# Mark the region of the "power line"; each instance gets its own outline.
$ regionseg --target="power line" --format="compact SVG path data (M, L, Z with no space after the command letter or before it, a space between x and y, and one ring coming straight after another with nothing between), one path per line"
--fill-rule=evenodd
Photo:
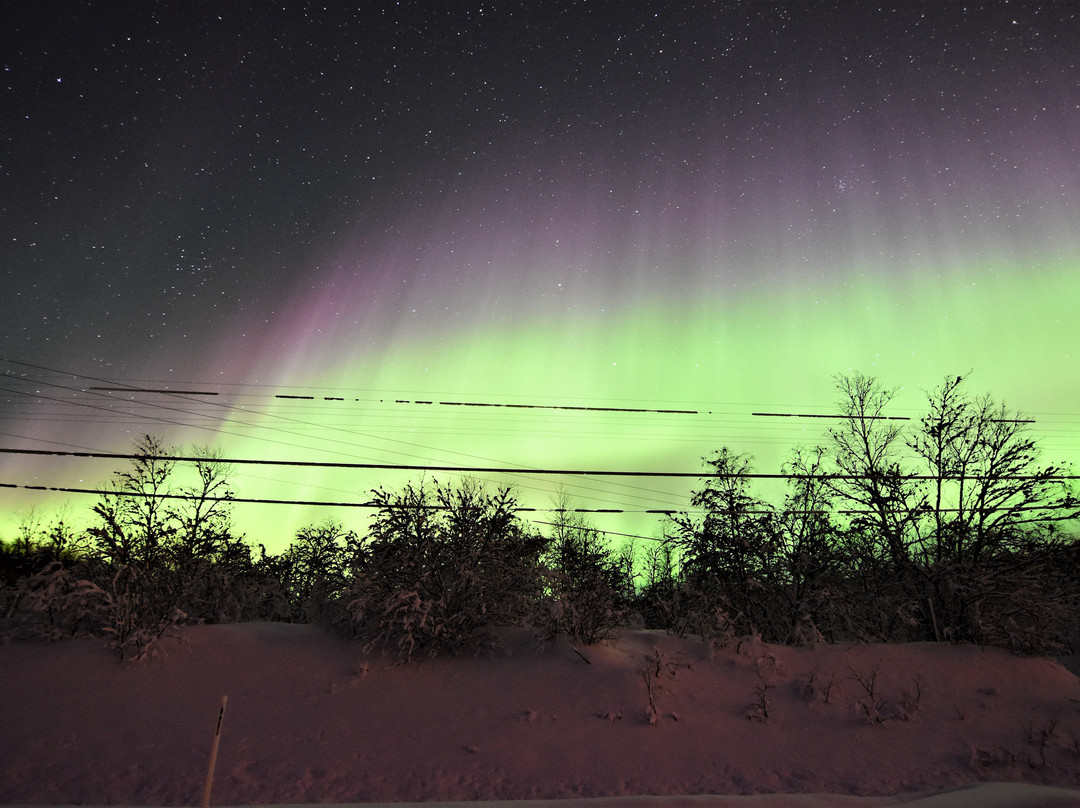
M385 505L368 500L364 501L289 500L283 499L235 497L231 496L219 497L204 496L196 494L162 493L148 494L144 492L119 489L101 489L10 483L0 483L0 488L37 491L123 497L239 504L289 505L298 506L365 508L373 509L378 508L414 507L429 510L443 510L445 506L438 504L413 504L406 506ZM515 512L603 514L647 514L670 515L677 511L670 509L644 509L640 510L605 508L570 508L518 506L511 509Z
M124 402L132 405L158 408L182 414L184 420L156 417L136 412L131 415L177 426L191 426L202 429L214 429L214 425L231 424L245 428L265 430L282 434L296 435L308 440L313 436L297 429L320 429L358 435L380 441L388 441L424 449L428 454L443 450L410 441L401 441L386 437L383 430L377 430L379 435L370 435L335 426L330 428L324 423L315 423L259 409L232 406L203 398L198 404L200 408L167 406L149 401L136 401ZM234 460L229 462L248 465L252 464L338 468L357 468L414 471L438 471L457 474L500 474L510 476L537 475L562 475L574 477L610 477L699 478L718 477L706 472L643 472L554 469L535 469L506 466L462 466L415 464L301 463L281 461ZM702 414L701 410L657 409L634 407L608 407L561 404L506 404L487 402L465 402L449 399L437 399L433 397L421 399L378 399L379 403L409 404L454 407L493 407L522 410L572 410L585 412L639 414L661 413L668 414ZM140 392L169 396L180 401L193 401L183 396L217 396L211 391L190 389L200 384L192 382L181 382L185 389L170 389L160 386L149 387L145 382L142 386L105 387L124 383L94 378L104 384L100 387L89 387L90 391L105 391L135 393ZM648 496L655 502L657 497L668 498L671 494L612 481L607 485L627 490L621 492L625 498L634 498L639 501ZM288 430L235 418L233 413L251 417L256 416L275 419L297 425L294 429ZM799 413L761 413L755 412L750 415L791 418L841 418L846 416L819 413L815 414ZM113 418L119 414L112 407L98 406L84 402L44 397L59 404L72 404L106 412ZM19 378L11 374L10 378L76 392L87 392L87 388L79 389L30 378L25 374ZM316 397L307 395L273 394L276 398L297 400L300 407L310 406ZM313 445L303 445L244 433L244 437L252 437L278 444L318 451ZM57 370L12 360L3 360L22 366L67 377L77 377L77 374L66 374ZM800 475L768 474L738 475L758 479L775 479L784 480L798 478ZM395 452L400 455L418 457L399 450L377 449L339 440L338 444L373 451ZM228 417L216 417L209 413L210 406L228 412ZM327 402L347 401L345 396L321 396ZM567 483L576 489L596 491L601 490L585 485ZM472 458L479 458L476 454L445 450L451 454ZM730 442L722 437L700 438L704 442ZM938 479L932 476L907 475L903 479ZM188 418L212 421L212 426L189 422ZM683 425L694 419L675 419L667 423ZM96 392L89 393L116 402L117 398ZM242 433L223 430L219 425L216 433L238 435ZM650 423L642 419L619 419L620 424L635 420L641 423ZM131 458L131 455L101 454L105 457ZM608 509L597 509L598 512L627 512L612 508ZM326 453L348 454L339 450L326 449ZM896 420L911 420L911 418L876 416ZM25 396L33 394L18 390L12 392ZM665 437L656 436L657 440L673 440L672 436ZM579 495L601 499L593 494L584 493ZM1009 479L1036 479L1033 477L1010 477ZM677 440L689 440L693 438L680 435ZM614 494L615 490L604 490L605 495ZM1071 477L1054 477L1053 479L1076 479ZM743 437L735 442L747 442ZM320 441L334 439L319 437ZM64 454L57 452L48 452L44 454ZM758 436L758 442L767 440ZM226 387L234 387L238 385L222 385ZM327 411L335 408L328 405ZM431 415L425 417L434 418L439 416ZM428 458L420 454L423 461ZM744 417L747 413L737 413ZM575 438L583 437L579 433Z
M257 465L322 468L440 472L469 474L490 473L566 476L666 477L693 477L718 476L700 472L653 472L626 470L598 470L480 466L456 466L425 464L393 464L353 462L274 460L243 458L213 458L214 462L230 465ZM29 455L132 460L149 457L141 454L127 453L82 452L37 449L21 449L0 447L0 453ZM153 459L177 462L203 462L209 459L204 457L173 455L153 455ZM750 475L729 475L767 479L784 479L790 476L781 474L754 474Z
M433 397L433 391L423 391L428 398L403 399L378 398L377 402L428 405L570 410L609 412L680 414L725 414L709 409L677 407L666 408L607 406L569 404L504 403L483 401L444 400ZM223 393L203 390L170 388L166 386L147 387L142 385L162 385L175 384L187 387L249 388L277 390L291 389L312 390L312 386L217 381L207 382L189 380L133 379L129 383L83 376L106 385L88 388L95 390L134 393L143 392L170 395L188 395L219 396ZM314 395L307 393L284 393L270 392L248 393L234 393L239 396L273 397L281 399L369 402L377 400L343 395ZM843 418L848 416L816 413L754 412L750 415L762 417L830 418ZM348 388L328 387L319 389L342 393L364 392L370 394L417 393L421 391L390 390L379 388ZM64 376L75 376L79 375L1 357L1 361ZM906 416L866 416L866 420L914 420ZM752 406L751 402L721 402L722 406ZM1075 417L1079 413L1041 413L1045 415L1061 415ZM1034 423L1033 419L1007 419L1011 422ZM458 394L447 391L435 391L435 395ZM705 406L716 406L718 402L702 401ZM628 399L615 399L604 397L604 401L619 401ZM483 396L497 396L497 393L484 393ZM688 404L696 404L700 402L678 402Z
M424 464L394 464L324 461L277 460L174 455L150 455L133 453L74 452L70 451L23 449L0 447L0 453L45 456L58 456L125 460L152 459L176 462L213 462L225 465L258 465L318 468L419 471L470 474L518 474L564 476L605 476L628 477L685 478L804 480L821 479L846 481L878 479L930 481L977 480L1037 480L1058 481L1080 479L1080 475L941 475L919 474L886 475L874 474L811 474L734 472L730 473L700 472L575 469L504 467L473 467Z
M573 405L563 404L557 405L547 404L450 401L427 399L378 399L378 403L386 403L462 407L581 411L586 412L673 414L684 415L700 415L701 411L686 409L655 408ZM154 388L90 386L86 388L93 391L179 395L219 396L217 391L175 390ZM318 396L306 394L279 394L272 394L274 398L293 401L306 401L367 402L371 400L358 398L349 398L341 396Z
M148 493L136 491L96 489L9 483L0 483L0 488L52 492L169 500L197 501L219 503L316 506L320 507L381 508L397 509L418 508L426 510L444 510L445 506L438 504L387 505L370 501L321 501L202 496L198 494ZM634 513L672 516L676 514L705 513L699 510L663 509L633 510L600 508L542 508L527 506L513 507L514 512L572 513L593 514L619 514ZM880 515L882 511L867 509L746 509L737 513L751 515L825 515L829 514L852 515ZM1062 510L1062 506L1053 504L994 508L993 511L1029 511ZM932 510L939 513L978 512L980 508L940 508ZM902 510L887 509L885 513L906 513ZM727 513L721 508L718 513Z
M648 541L661 542L665 540L638 534L634 534L604 530L591 526L567 525L566 528L577 530L583 532L590 532L599 533L610 536L617 536L623 538L640 539ZM534 525L557 526L561 526L557 523L537 520L530 520Z
M349 435L357 435L370 439L424 449L427 453L440 452L470 458L486 460L490 459L475 454L450 450L442 450L419 443L358 432L351 430L337 430ZM106 385L115 383L105 379L68 373L59 370L10 359L0 359L9 363L66 377L83 378ZM249 426L273 432L309 438L310 436L291 430L259 424L253 424L230 417L223 417L215 420L221 423ZM259 415L264 417L312 428L322 428L320 424L315 424L299 419L263 411L243 409L244 415ZM212 417L178 407L152 402L139 402L145 406L205 418ZM209 430L213 427L200 424L188 424L170 419L136 413L138 417L179 426L192 426L196 428ZM345 445L369 451L392 451L400 455L425 459L423 456L399 450L376 449L372 447L348 442L337 441L338 445ZM53 383L40 381L36 383L77 393L87 391ZM103 410L112 413L112 409L82 402L64 402L59 399L49 399L63 403L73 403L80 406ZM259 436L258 439L278 444L310 449L314 448ZM211 401L199 402L206 403L213 407L226 410L231 416L234 411L229 405ZM243 437L240 433L223 430L219 428L216 434L227 434ZM187 401L181 394L170 392L166 394L181 401ZM634 491L636 486L626 484L612 483L614 485ZM498 469L498 472L512 475L516 472L512 468ZM114 400L113 397L95 391L92 395ZM449 466L444 469L431 469L453 472L457 469ZM340 449L327 449L327 451L345 455ZM24 395L32 395L22 391L9 391ZM416 466L415 470L424 470L424 466ZM127 385L119 389L127 390L132 387ZM641 490L648 494L654 494L657 492ZM586 485L585 490L597 490ZM629 496L640 496L640 495L627 492ZM403 466L406 471L410 468Z
M567 404L534 404L456 401L429 399L392 399L393 403L466 407L489 407L534 410L571 410L602 413L651 414L659 413L672 414L702 414L703 410L689 409L571 405ZM173 396L219 396L216 391L138 386L114 382L90 377L83 377L104 383L100 386L90 386L82 391L141 392ZM842 419L849 416L838 414L793 412L751 412L751 416L779 418ZM287 421L323 431L332 428L325 423L313 424L274 413L246 410L241 406L240 411L250 415L256 414ZM314 403L319 398L328 402L348 401L345 396L335 395L316 396L307 394L282 394L274 394L275 398L298 400ZM7 362L51 373L65 375L60 371L14 360L2 360ZM865 416L870 420L887 420L910 421L910 416ZM204 419L211 416L188 409L180 410L170 407L168 409ZM384 436L363 435L365 437L402 443L408 445L419 445L409 441L395 441ZM1021 424L1033 424L1035 419L996 419ZM233 407L215 402L204 402L209 405L231 411ZM132 404L161 407L161 405L150 402L131 400ZM264 425L243 422L245 426L261 429L270 429ZM214 382L220 386L229 387L252 386ZM189 386L201 384L196 382L181 382L180 384ZM221 422L240 423L231 418L224 418ZM176 421L161 419L166 423L186 425ZM352 398L357 402L371 402L366 399ZM148 417L140 413L132 413L138 417ZM389 399L378 399L379 403L385 403ZM690 437L678 436L682 440L690 440ZM41 382L50 386L59 386L46 382ZM755 439L764 442L764 437ZM424 447L432 451L434 447ZM714 414L710 409L707 414ZM112 396L104 396L112 400ZM658 436L658 440L666 439Z
M846 419L852 416L841 414L784 413L765 412L752 412L751 415L757 417L776 417L797 418L820 419ZM913 419L906 416L874 416L867 415L863 416L857 416L857 420L873 421L874 420L887 420L910 421Z
M91 386L86 389L94 391L117 392L141 392L172 395L215 396L219 396L218 392L192 390L178 390L139 388L131 387L117 387Z

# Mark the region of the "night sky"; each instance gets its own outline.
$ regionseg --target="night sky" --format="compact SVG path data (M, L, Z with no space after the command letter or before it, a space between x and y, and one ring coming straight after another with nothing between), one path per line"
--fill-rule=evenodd
M0 447L125 453L147 431L178 447L210 446L233 458L403 464L698 472L702 457L723 444L757 455L759 472L776 472L790 447L821 441L822 421L751 414L834 412L833 376L857 369L900 389L892 412L917 416L923 395L946 375L971 372L971 392L988 392L1030 416L1049 460L1080 460L1080 7L1073 3L602 2L277 4L185 1L129 3L5 2L0 10L0 274ZM477 474L517 485L525 503L544 508L559 484L579 507L634 511L685 506L694 480ZM419 473L238 467L238 497L363 502L374 485L396 486ZM94 488L109 480L114 460L0 455L0 484ZM281 545L297 526L332 516L354 525L364 519L357 510L238 505L237 526L251 538ZM1 488L5 525L29 508L87 510L93 496ZM603 529L656 535L658 517L624 512L591 517Z

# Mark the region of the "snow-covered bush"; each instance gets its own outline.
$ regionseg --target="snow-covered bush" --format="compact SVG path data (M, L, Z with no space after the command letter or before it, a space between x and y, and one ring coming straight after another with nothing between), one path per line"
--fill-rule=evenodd
M39 570L20 579L15 588L15 597L4 618L4 634L9 637L36 638L55 640L89 636L106 637L122 659L141 659L153 654L157 643L183 620L184 615L163 586L160 578L139 567L126 565L115 568L89 560L71 565L52 560Z
M626 558L619 556L585 520L563 508L554 524L550 547L544 559L547 579L547 596L550 607L545 613L548 617L547 626L540 626L548 635L565 634L577 642L588 645L611 637L616 628L623 624L629 614L633 585Z
M515 516L516 502L507 488L491 496L478 483L466 482L455 488L437 485L433 491L413 484L396 494L379 489L373 492L378 511L366 540L356 547L346 599L347 628L373 646L392 648L402 660L475 646L483 642L482 628L521 623L535 608L544 590L540 559L547 542Z
M1071 650L1072 634L1080 623L1080 593L1076 584L1080 570L1080 543L1063 544L1043 540L1033 542L1022 552L1000 553L981 564L951 564L931 569L933 592L928 604L935 604L934 616L943 639L1004 647L1021 654L1062 654Z
M659 542L645 548L642 554L639 575L640 582L633 599L634 610L641 615L645 629L665 629L679 636L684 636L679 615L680 602L677 594L680 583L678 577L678 566L674 551L670 544Z
M122 565L111 569L112 576L104 587L105 619L101 629L110 640L110 646L125 660L141 660L155 655L160 640L175 633L175 629L184 621L186 615L153 572L137 565Z
M104 591L94 583L80 576L81 569L66 566L58 561L48 561L42 568L19 579L11 589L11 596L4 615L4 632L8 637L41 638L53 640L89 636L99 630L105 616L106 599Z
M350 560L359 557L359 540L356 534L335 521L330 520L301 528L286 551L271 559L264 555L264 560L273 572L287 601L287 619L295 622L332 623L340 614L340 602L348 583L348 568Z
M672 585L670 572L662 588L668 600L655 602L653 610L666 613L678 632L695 625L694 632L718 637L759 633L771 642L790 642L822 634L817 622L835 621L832 604L824 597L837 573L838 558L833 545L835 531L822 506L828 501L821 486L813 482L820 455L810 465L796 453L793 463L804 477L795 477L783 508L777 508L750 493L751 466L749 457L732 453L724 447L705 463L710 467L703 488L694 492L690 504L704 513L700 518L678 513L671 518L667 543L678 559L678 586ZM654 596L659 587L651 586Z

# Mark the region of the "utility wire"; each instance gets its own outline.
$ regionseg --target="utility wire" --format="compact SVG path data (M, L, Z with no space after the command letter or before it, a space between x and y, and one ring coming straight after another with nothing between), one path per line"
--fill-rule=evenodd
M438 471L459 474L547 475L607 477L702 478L715 477L719 475L699 472L644 472L555 469L533 469L517 467L477 467L418 464L329 463L237 459L222 462L246 464L418 471ZM395 404L443 405L465 407L500 407L524 409L570 410L604 412L684 414L700 414L699 410L658 409L619 407L597 407L572 405L502 404L483 402L438 401L433 399L393 399ZM185 400L184 395L211 395L205 391L139 387L129 386L122 387L89 387L90 391L133 392L161 394ZM299 419L242 408L243 414L260 415L287 421L311 428L326 429L325 425L308 423ZM780 413L754 412L750 415L792 418L842 418L846 416L827 414ZM208 418L212 416L186 409L150 402L134 402L140 405L173 411L188 416ZM758 479L795 479L805 475L769 474L744 474L735 476ZM110 407L97 406L88 403L48 398L53 401L106 411L115 417L115 410ZM111 457L125 459L134 459L132 455L96 453L71 453L71 456ZM50 373L75 376L57 370L10 360L6 361ZM181 426L189 425L182 422L138 413L140 417ZM315 396L276 394L276 398L312 401ZM1046 478L1031 476L1012 476L1002 479L1045 479L1060 480L1077 478L1057 476ZM216 402L207 402L205 398L197 403L225 409L232 413L233 407ZM86 391L37 380L34 383L76 392ZM933 475L905 475L903 479L940 479ZM257 425L258 427L289 434L310 437L296 432ZM215 419L218 423L249 424L230 418ZM435 451L434 447L425 446L407 441L392 441ZM893 420L912 420L906 417L874 416L878 419ZM324 396L325 401L345 401L345 396ZM596 509L596 512L629 512L619 509ZM116 401L115 397L96 392L91 394ZM23 452L60 455L69 453L25 451ZM24 391L13 390L9 392L27 396L35 395ZM858 479L855 477L839 477L835 475L822 475L835 479ZM651 495L659 495L661 492L641 490ZM271 441L284 445L297 446L283 441ZM212 427L190 424L207 430ZM465 453L452 452L469 457L476 456ZM173 458L179 460L190 460L190 458ZM374 447L356 447L370 449ZM948 477L942 479L960 479Z
M1 488L122 497L241 504L263 504L363 508L379 508L387 506L369 500L361 502L351 501L295 500L237 497L231 496L213 497L196 494L158 493L149 494L145 492L120 489L102 489L7 483L0 483ZM674 512L666 510L644 510L638 511L615 509L573 508L544 508L522 506L512 509L519 512L614 513L657 513L664 514ZM401 507L415 507L431 510L441 510L444 506L437 504L420 504Z
M339 430L346 434L359 436L423 449L429 452L437 452L444 451L449 454L478 459L490 459L467 453L450 450L443 450L409 441L375 436L348 430ZM106 385L111 383L107 380L94 377L67 373L54 368L50 368L10 359L0 359L0 361L66 377L81 378L99 382ZM303 420L277 414L245 409L243 414L252 414L313 428L320 428L320 426ZM218 419L220 423L239 424L246 426L253 426L275 432L303 437L311 438L301 433L276 427L268 427L262 424L254 425L228 417ZM197 414L184 409L151 402L140 402L153 408L192 415ZM161 422L182 426L189 425L169 419L152 416L145 416L140 413L138 416ZM82 390L53 383L37 382L46 386L55 387L72 392L86 392ZM207 403L215 407L224 409L231 414L234 409L226 404L203 400L200 404ZM346 443L345 445L370 451L388 451L358 444ZM258 439L284 445L288 445L300 448L314 448L301 446L267 438L259 437ZM114 412L111 408L98 406L81 402L69 402L96 409ZM248 437L235 432L218 429L214 430L218 434L227 434L240 437ZM93 395L116 401L115 397L96 391ZM499 469L499 473L514 474L515 470L511 468ZM200 429L212 430L211 426L197 424L190 425ZM422 456L396 450L397 454L415 457ZM171 397L187 401L181 394L169 393ZM616 484L623 488L634 489L638 487L623 484ZM20 391L13 391L22 395L31 396L35 394ZM640 489L643 493L653 495L657 492ZM325 450L340 454L346 454L340 450ZM448 467L444 470L451 472L455 471L455 467ZM582 488L596 492L590 485ZM60 399L49 399L63 403L67 403ZM423 470L424 466L417 466L416 470ZM380 466L372 464L371 468L379 468ZM120 389L129 389L126 386ZM629 496L641 496L633 494Z
M431 405L438 406L548 410L618 413L642 413L692 415L703 414L697 410L653 408L607 407L579 405L556 405L525 403L506 403L451 401L427 399L393 399L391 403L398 404ZM140 388L132 387L101 387L88 387L91 390L113 392L196 395L209 396L218 396L218 392ZM273 394L273 398L294 401L332 401L343 402L351 400L342 396L319 396L304 394ZM353 398L352 402L367 402L367 399ZM379 404L388 401L385 399L378 399Z
M421 392L370 388L313 388L309 386L227 382L220 381L204 382L189 380L157 380L135 379L124 382L83 376L102 384L91 389L106 391L173 395L220 396L220 392L195 389L201 387L269 389L274 390L292 389L306 391L302 393L267 392L251 393L238 392L231 395L283 399L299 401L342 401L474 407L484 407L638 413L715 415L728 413L700 408L672 407L609 406L569 404L510 403L503 402L446 400L438 397L445 395L460 395L460 393L424 391L425 398L397 398L381 397L377 399L356 397L355 393L398 395ZM761 417L820 418L845 418L847 415L797 412L754 412L750 415ZM79 375L14 360L0 359L5 362L38 369L61 376ZM908 416L866 416L866 420L915 420ZM721 402L721 406L752 407L751 402ZM313 389L331 391L337 395L314 395L308 392ZM1032 418L1002 419L1019 423L1036 423ZM718 402L687 402L678 404L716 406ZM1079 413L1039 413L1043 415L1076 417ZM604 401L621 400L604 397ZM499 394L487 393L479 395L490 396ZM152 388L144 385L159 385Z
M119 489L112 490L8 483L0 483L0 488L95 495L210 502L217 503L286 505L364 508L388 508L394 510L416 507L427 510L443 510L445 506L438 504L385 505L371 501L358 502L352 501L317 501L204 496L197 494L149 493ZM663 509L634 510L599 508L545 508L518 506L511 510L520 512L611 514L636 513L672 516L676 514L705 513L699 510ZM834 513L845 515L880 515L881 511L869 509L748 509L738 511L739 514L758 515L825 515ZM1061 505L1032 505L1028 506L1006 507L992 510L1023 511L1062 510ZM940 513L969 512L978 511L978 508L941 508L932 510ZM904 510L888 509L886 513L904 513ZM716 513L729 513L723 509L718 509Z
M615 470L461 466L365 463L349 462L277 460L243 458L214 458L178 455L150 455L134 453L77 452L53 450L20 449L0 447L0 453L29 455L134 460L145 458L176 462L205 462L209 460L226 465L259 465L322 468L422 471L470 474L479 473L493 473L568 476L595 476L724 479L822 479L847 481L873 479L891 479L928 481L979 480L1039 480L1058 481L1080 479L1080 475L947 475L909 474L898 475L852 474L742 473Z

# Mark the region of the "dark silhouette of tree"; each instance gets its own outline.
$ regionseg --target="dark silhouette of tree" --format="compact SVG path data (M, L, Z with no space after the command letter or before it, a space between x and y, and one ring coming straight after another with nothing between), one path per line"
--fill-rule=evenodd
M103 559L115 564L137 564L148 568L159 560L163 547L179 528L174 517L167 507L165 495L169 492L167 484L172 474L175 463L167 457L171 454L156 437L145 435L136 445L131 468L116 472L109 493L103 495L93 510L102 523L88 530L95 541L95 550Z
M723 447L704 462L712 469L703 487L692 495L691 506L705 512L699 520L683 513L672 516L673 531L666 541L678 552L683 580L689 598L697 600L704 619L717 625L703 628L708 633L767 631L770 608L766 591L775 578L779 548L777 542L778 519L774 508L751 493L748 475L753 471L750 458ZM710 613L720 621L708 619L704 613Z
M1037 444L1029 434L1025 417L986 395L974 398L963 390L963 376L948 377L940 387L928 394L928 411L907 444L923 463L927 477L930 522L929 539L921 554L924 563L971 563L977 565L1002 550L1023 547L1032 539L1049 539L1060 523L1080 517L1080 504L1063 478L1064 468L1040 464Z
M907 444L924 466L927 506L925 538L918 561L924 574L934 636L1030 645L1037 634L1039 643L1053 643L1076 587L1055 572L1067 556L1060 545L1059 526L1080 516L1077 498L1063 478L1064 468L1040 464L1037 443L1028 433L1025 417L986 395L974 397L964 390L964 376L950 377L928 395L928 409Z
M188 557L205 559L214 558L222 552L228 544L232 533L230 500L234 497L230 484L234 469L220 459L220 453L203 448L194 448L193 453L192 470L195 475L195 484L179 487L176 492L182 499L172 501L168 507L177 524L176 537L176 551Z
M138 442L129 468L116 472L109 492L102 495L92 510L100 522L87 530L91 538L89 578L99 588L107 617L105 628L122 657L143 657L152 651L158 640L186 619L226 619L236 611L229 591L237 585L237 563L244 558L230 529L229 484L230 469L207 450L196 450L193 465L195 484L184 487L177 482L178 462L158 438L147 435Z
M101 559L114 564L137 564L146 568L198 559L210 559L227 548L231 540L231 467L220 460L218 454L207 449L194 448L190 468L183 468L173 459L174 451L164 446L158 438L146 435L137 442L129 468L115 472L110 488L92 508L100 523L89 529L93 550ZM184 486L178 476L181 471L194 478L194 482Z
M875 379L859 373L837 377L841 423L828 431L833 472L826 482L840 508L853 511L852 527L880 542L882 551L899 569L911 561L913 548L919 543L919 520L926 507L925 496L905 465L901 427L888 420L885 409L894 396L894 391L887 390Z

